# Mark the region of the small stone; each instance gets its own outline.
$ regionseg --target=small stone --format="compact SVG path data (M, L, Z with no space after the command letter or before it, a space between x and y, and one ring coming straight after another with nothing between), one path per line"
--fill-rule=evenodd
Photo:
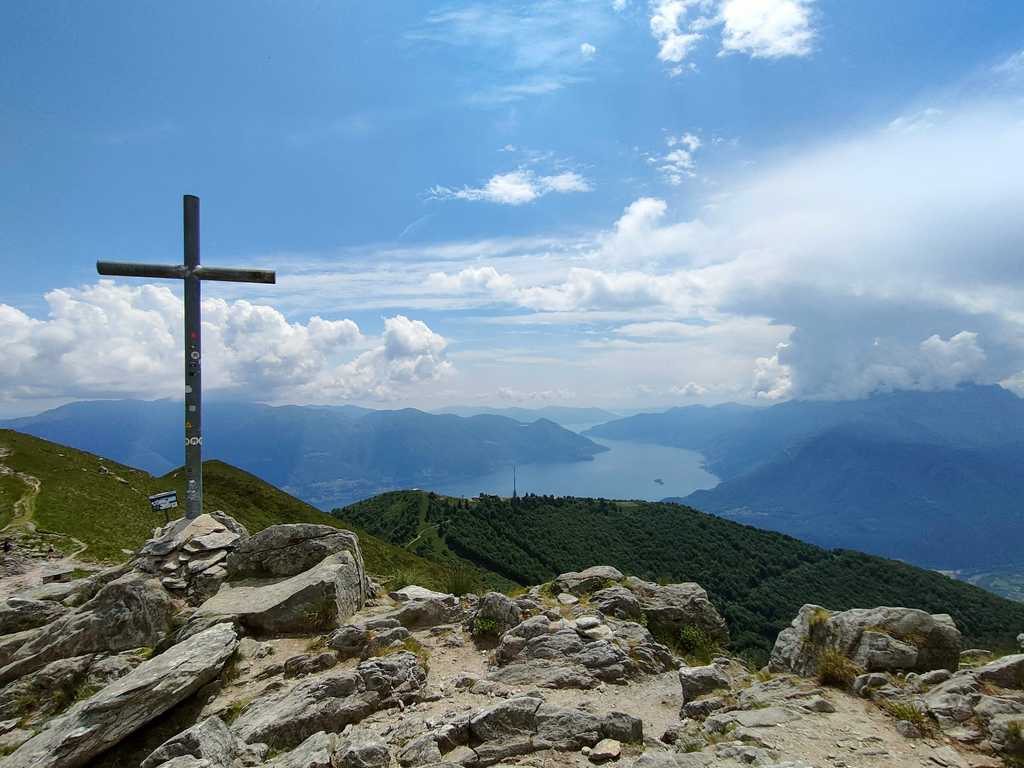
M897 720L895 727L897 732L906 738L911 739L918 739L923 737L923 733L919 727L910 721L904 720Z
M556 598L559 604L566 606L572 606L578 604L579 600L573 595L569 593L560 593Z
M591 750L589 756L590 762L599 763L616 760L621 756L621 742L613 739L602 739Z
M820 696L814 696L802 705L804 709L815 712L824 713L834 713L836 710L833 704L826 699Z

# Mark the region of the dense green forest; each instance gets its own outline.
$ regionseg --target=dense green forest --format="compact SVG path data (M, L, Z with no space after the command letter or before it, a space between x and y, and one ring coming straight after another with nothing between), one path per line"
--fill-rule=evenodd
M730 625L732 650L763 661L780 630L786 626L803 603L818 603L833 610L884 605L905 606L952 615L969 645L1008 648L1024 626L1024 607L943 575L895 561L844 550L826 550L780 534L741 525L676 504L527 495L514 501L491 496L471 500L447 498L423 492L392 492L334 511L335 515L430 560L445 562L461 557L523 586L545 582L559 573L607 563L629 574L661 582L694 581L701 584Z

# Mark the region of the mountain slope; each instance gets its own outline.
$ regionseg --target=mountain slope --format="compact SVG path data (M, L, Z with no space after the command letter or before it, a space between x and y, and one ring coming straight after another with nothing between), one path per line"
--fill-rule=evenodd
M164 523L163 513L152 513L146 496L159 491L177 489L180 499L184 497L184 478L180 469L160 477L84 452L9 430L0 430L0 451L6 448L7 455L0 458L0 465L40 480L33 518L38 529L75 537L88 546L78 558L96 561L123 561L128 555L123 550L135 550L151 535L153 528ZM204 462L204 500L207 510L223 509L254 533L272 524L302 522L341 526L339 521L247 473L218 461ZM449 578L449 569L421 558L358 529L368 570L374 574L396 577L442 589ZM0 487L0 512L7 511L6 525L10 520L10 506L28 487L21 481ZM488 574L481 574L482 579L504 583ZM181 507L172 511L172 518L184 513ZM0 480L11 478L0 474Z
M849 429L835 429L805 440L776 459L740 477L686 497L685 503L741 522L780 531L823 546L842 546L911 561L931 568L965 568L1021 560L1024 537L1024 511L1019 502L1024 496L1024 444L996 449L964 449L945 446L890 442Z
M422 534L427 542L417 553L441 561L455 554L521 584L539 583L562 572L605 563L650 580L695 581L704 586L730 625L734 649L762 660L776 637L804 603L815 602L835 610L882 605L910 606L953 615L970 643L1010 648L1024 623L1024 606L998 597L973 586L899 562L848 551L828 551L786 536L742 525L675 504L529 496L514 501L488 496L468 501L415 492L388 493L333 512L338 516L390 541L405 543Z
M660 414L640 414L594 427L584 434L600 437L647 442L702 451L711 471L724 480L732 479L776 457L795 442L840 426L856 428L858 432L898 442L966 448L990 448L1020 442L1024 433L1024 400L999 386L964 385L954 390L937 392L903 391L880 394L861 400L839 401L791 401L764 408L735 405L677 407Z
M563 426L597 424L619 418L615 413L599 408L548 406L533 409L513 406L512 407L498 408L482 406L451 406L435 411L442 414L451 414L465 417L484 414L503 416L523 422L532 422L538 419L547 419Z
M207 457L226 461L325 509L390 489L426 485L485 474L515 463L586 461L606 448L544 419L526 425L505 417L482 415L469 418L425 413L417 410L377 411L351 407L274 407L258 404L209 402L204 413L204 452ZM152 472L166 472L181 462L181 404L170 401L94 401L69 404L33 417L7 422L10 428L100 454Z
M702 451L710 469L724 481L713 489L696 492L683 500L704 510L774 530L783 531L826 546L843 546L947 570L1002 567L1023 561L1017 542L1024 540L1024 512L1020 503L1024 474L1019 470L1024 453L1024 400L998 386L966 385L945 392L894 392L854 401L794 401L759 409L732 405L674 409L662 414L647 414L600 425L586 434L686 447Z

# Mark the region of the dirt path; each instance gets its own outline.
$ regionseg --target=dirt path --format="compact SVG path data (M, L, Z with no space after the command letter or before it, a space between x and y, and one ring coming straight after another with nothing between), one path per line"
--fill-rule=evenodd
M5 531L17 528L25 528L33 533L36 529L33 519L35 509L35 502L41 488L41 484L38 478L15 470L2 462L13 452L6 446L0 446L0 476L13 476L24 483L29 488L13 506L13 516L11 522L1 530Z
M26 491L13 505L12 520L0 530L0 535L12 538L15 543L14 553L4 556L0 574L9 578L4 580L2 596L42 583L43 577L57 571L81 567L89 568L89 564L80 562L77 558L89 545L70 535L38 531L34 519L37 498L41 490L41 481L34 476L15 470L3 461L13 453L9 447L0 445L0 476L13 476L26 485ZM32 547L26 545L30 540L60 540L73 542L75 550L56 559L44 558L31 554Z

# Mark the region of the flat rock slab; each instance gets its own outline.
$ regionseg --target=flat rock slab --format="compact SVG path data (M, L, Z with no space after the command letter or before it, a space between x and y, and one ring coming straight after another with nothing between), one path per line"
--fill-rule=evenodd
M437 592L426 588L414 585L411 585L389 593L389 597L398 602L402 603L414 600L436 600L446 602L454 602L456 596L449 594Z
M172 522L158 532L157 537L147 542L140 551L140 555L164 556L182 547L188 542L193 539L201 538L210 534L228 532L228 527L221 521L208 514L202 514L192 520L181 518Z
M51 721L47 728L25 743L4 762L4 768L77 768L170 709L216 677L237 647L237 633L230 624L219 624L196 635L142 664L129 674L104 688L92 697L72 707L66 714Z
M716 714L709 717L706 722L719 723L723 725L730 723L735 723L748 728L761 728L782 725L800 719L800 715L789 710L779 707L768 707L761 709L734 711L726 713Z
M357 536L350 531L317 524L283 524L270 526L241 542L228 558L227 565L230 579L281 577L290 577L314 567L328 556L347 551L363 572L363 560Z
M334 628L362 607L364 591L364 575L362 569L349 552L340 552L325 559L316 566L293 577L276 582L253 584L224 584L218 593L202 604L193 616L194 621L219 616L236 618L241 625L254 632L265 633L292 632L310 634Z

